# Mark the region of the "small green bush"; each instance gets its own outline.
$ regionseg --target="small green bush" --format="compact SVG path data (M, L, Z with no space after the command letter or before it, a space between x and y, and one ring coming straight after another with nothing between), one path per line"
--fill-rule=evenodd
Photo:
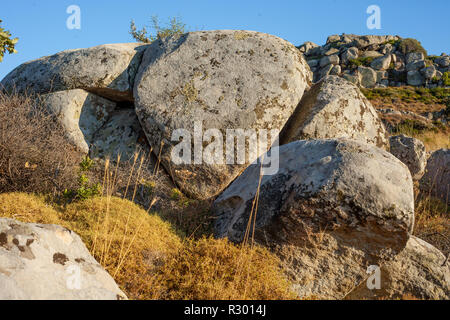
M80 163L80 170L84 172L89 171L92 167L94 163L94 162L89 156L85 156Z
M349 64L351 68L356 68L359 66L366 66L366 67L370 66L370 65L374 59L374 57L360 57L356 59L351 59L349 60Z
M423 48L421 44L418 40L411 38L405 38L407 39L402 39L399 43L399 50L405 55L412 52L419 52L423 53L426 58L428 56L427 51Z
M444 72L442 76L442 79L444 86L450 86L450 72Z
M155 34L149 34L146 26L139 30L137 28L133 19L131 22L130 29L130 33L134 39L140 42L147 43L151 43L158 39L176 35L180 35L186 32L186 25L179 19L175 17L170 19L169 23L165 27L161 27L157 16L152 16L151 21L152 24L150 28L154 30Z
M100 195L101 191L101 187L100 183L91 184L88 176L86 175L95 163L87 156L82 159L79 165L80 173L78 177L78 187L75 189L65 189L62 194L64 199L69 202L81 200L85 200Z
M401 40L390 40L383 43L384 44L390 44L395 46L399 44Z

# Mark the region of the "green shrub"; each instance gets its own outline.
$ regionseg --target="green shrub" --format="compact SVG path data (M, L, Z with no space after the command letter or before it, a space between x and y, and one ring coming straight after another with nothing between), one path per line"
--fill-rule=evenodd
M85 156L80 163L80 170L84 172L89 171L92 167L94 163L94 162L89 156Z
M0 63L3 59L5 51L6 52L10 53L8 54L17 53L15 46L18 41L18 38L15 38L11 39L11 35L10 32L4 29L0 26ZM3 20L0 20L0 25L2 21Z
M426 58L427 56L427 51L423 48L421 44L418 40L411 38L408 38L400 40L399 45L399 50L405 55L412 52L419 52L423 53Z
M450 72L444 72L442 76L442 79L444 86L450 86Z
M158 16L152 16L151 21L152 24L150 28L154 30L155 34L149 34L146 26L139 30L137 28L133 19L131 22L130 29L130 33L134 39L140 42L147 43L151 43L156 40L167 37L176 35L180 35L186 32L186 25L179 20L179 19L175 17L170 19L169 23L165 27L161 27L158 20Z
M390 40L383 43L384 44L390 44L395 46L399 44L401 40Z
M370 66L370 65L375 58L373 57L360 57L356 59L351 59L349 60L349 64L351 68L356 68L359 66L366 66L366 67Z
M86 175L95 163L87 156L82 159L79 165L80 171L78 178L78 187L75 189L65 189L63 192L63 198L69 202L77 200L84 200L100 195L101 191L101 187L100 183L91 184L88 176Z

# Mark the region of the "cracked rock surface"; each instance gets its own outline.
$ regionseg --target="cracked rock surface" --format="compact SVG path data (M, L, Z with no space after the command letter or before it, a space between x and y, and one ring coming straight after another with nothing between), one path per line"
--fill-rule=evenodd
M11 219L0 218L0 299L50 300L56 299L61 300L117 300L126 299L125 295L118 287L112 278L90 254L78 235L71 231L60 226L24 223Z

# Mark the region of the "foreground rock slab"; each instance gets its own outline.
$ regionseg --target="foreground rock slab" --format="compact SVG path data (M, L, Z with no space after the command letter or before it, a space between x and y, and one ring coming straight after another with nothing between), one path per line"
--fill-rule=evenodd
M210 164L203 162L202 155L197 152L201 164L177 164L172 161L171 154L174 147L180 141L172 142L172 135L175 130L184 129L193 136L196 122L202 125L204 130L215 129L224 136L229 129L258 130L281 129L302 97L304 91L311 83L311 72L300 51L286 41L271 35L249 31L238 31L224 30L195 32L154 42L145 52L135 83L134 91L136 112L155 154L161 153L162 164L184 192L195 198L206 199L214 196L221 192L248 164ZM246 163L251 163L258 155L254 155ZM200 141L204 133L199 133ZM268 150L269 144L262 152ZM163 143L162 151L158 150Z
M95 300L111 300L126 299L125 295L118 287L112 278L97 262L89 253L79 236L69 230L56 225L28 224L11 219L0 219L0 300L10 300L14 299L29 300L76 300L80 299Z
M407 165L412 175L414 180L419 180L422 176L424 172L427 161L427 154L426 149L424 145L420 140L402 135L396 136L390 136L390 152L400 160Z
M84 89L115 101L132 101L132 90L135 76L144 50L147 46L135 43L126 43L122 44L109 44L83 49L66 50L56 54L38 59L22 64L11 72L2 80L1 85L8 91L15 90L19 92L29 91L40 94L72 89Z
M395 257L406 245L412 231L414 220L414 202L412 178L407 167L392 155L383 150L360 142L345 139L329 140L296 141L279 148L279 170L277 174L261 176L256 217L251 214L254 200L257 193L261 169L259 165L250 166L218 197L213 206L215 217L215 233L217 237L226 237L238 243L244 240L249 220L257 222L249 225L250 235L255 227L255 242L268 247L280 257L287 273L295 284L294 288L301 297L316 297L324 299L341 299L365 278L368 265L378 265Z
M381 268L381 280L380 289L368 290L365 281L356 289L347 296L348 299L368 299L379 298L390 299L409 298L441 300L448 300L450 297L450 265L445 256L436 248L430 244L412 235L404 250L393 260L385 263Z
M299 104L283 130L280 137L280 144L285 144L293 141L307 139L344 138L348 138L365 142L385 149L389 144L387 138L385 129L375 110L371 104L356 86L344 79L337 76L327 76L305 93Z

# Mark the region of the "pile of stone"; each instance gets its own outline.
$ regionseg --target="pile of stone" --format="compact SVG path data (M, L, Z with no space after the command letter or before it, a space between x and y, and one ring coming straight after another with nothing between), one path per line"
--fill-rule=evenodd
M398 36L377 36L373 35L362 36L347 34L329 36L325 45L320 46L312 42L306 42L298 48L305 56L311 69L314 73L314 80L317 81L330 74L342 76L351 82L366 88L409 85L414 86L436 87L448 86L450 71L450 56L444 53L440 56L426 57L421 50L405 52L400 49L400 44L404 39Z

